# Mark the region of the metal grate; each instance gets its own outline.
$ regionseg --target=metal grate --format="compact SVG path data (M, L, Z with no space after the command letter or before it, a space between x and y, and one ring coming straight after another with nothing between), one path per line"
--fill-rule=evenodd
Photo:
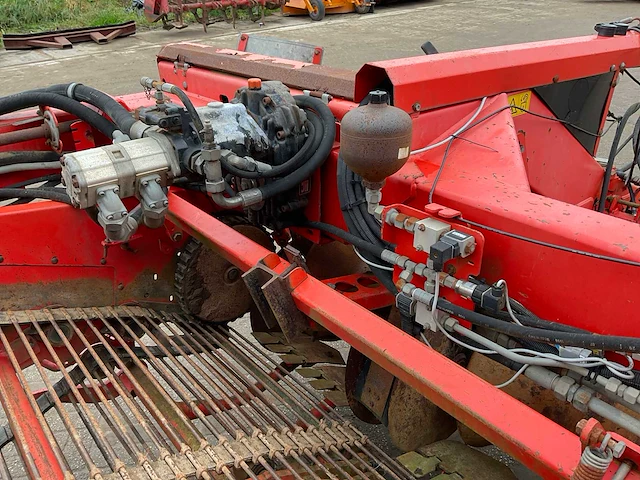
M7 425L0 429L0 478L39 478L147 479L226 478L230 480L268 478L367 478L408 480L414 477L336 413L331 404L235 329L203 323L184 315L161 313L137 307L61 309L0 313L0 339L5 354L0 355L0 394Z

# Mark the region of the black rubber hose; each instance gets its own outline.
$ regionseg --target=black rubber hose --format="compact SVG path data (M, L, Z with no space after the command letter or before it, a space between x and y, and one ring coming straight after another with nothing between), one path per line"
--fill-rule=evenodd
M43 91L57 93L73 100L85 102L98 108L111 118L120 131L126 134L130 133L131 128L136 121L133 116L132 113L110 96L94 88L80 84L59 84L48 87ZM67 96L71 91L72 97Z
M320 144L318 148L313 154L311 158L299 168L287 176L274 181L263 186L259 187L263 199L267 199L290 190L294 188L308 178L325 162L331 151L335 138L336 131L335 124L335 119L329 107L319 99L303 95L294 97L297 104L303 108L308 109L307 116L318 115L323 125L323 129Z
M0 188L0 198L5 199L16 198L39 199L46 199L71 205L71 201L69 197L66 193L48 189L35 188L31 189L15 188Z
M169 92L175 95L180 99L191 118L196 128L198 133L204 130L204 125L192 102L185 92L173 84Z
M527 315L514 312L516 317L523 325L536 328L563 332L584 333L591 333L591 332L571 326L559 323L528 316ZM511 318L508 312L504 311L500 311L495 315L499 318L505 321L511 321Z
M62 95L56 93L43 91L28 91L0 98L0 115L2 115L27 108L44 105L62 110L71 114L84 121L111 139L116 128L110 121L91 109L74 100Z
M311 221L308 221L297 226L319 230L328 233L344 240L360 249L370 253L380 259L384 248L366 241L361 238L332 225L327 223Z
M31 178L23 181L8 185L3 188L20 188L37 183L42 182L56 181L61 182L61 174L57 173L58 174L52 174L39 177Z
M309 130L307 139L302 147L293 157L282 164L275 166L270 170L265 172L250 172L239 169L229 164L221 157L221 161L223 168L233 175L238 177L251 179L270 178L277 177L289 174L294 171L311 158L312 152L316 151L319 146L321 139L320 133L323 127L321 121L315 114L308 117L309 121L308 126Z
M518 338L522 338L549 344L558 344L576 346L592 349L598 349L611 351L634 352L640 352L640 338L585 333L563 332L517 325L513 323L509 323L456 305L441 297L437 305L438 309L476 325L482 326Z
M61 155L52 151L28 151L8 151L0 152L0 166L5 166L28 163L39 163L46 162L46 163L59 161Z
M634 371L634 378L630 379L622 378L617 376L604 366L600 366L591 370L596 374L608 378L614 377L614 376L624 384L635 388L640 390L640 374Z
M604 212L606 201L606 196L616 155L617 155L618 147L624 128L630 117L640 109L640 103L635 103L628 108L622 118L618 126L617 125L615 136L610 151L607 164L605 169L597 210L599 212Z

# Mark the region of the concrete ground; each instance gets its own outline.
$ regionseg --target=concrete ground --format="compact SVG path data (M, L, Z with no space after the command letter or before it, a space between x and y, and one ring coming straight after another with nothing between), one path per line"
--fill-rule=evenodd
M638 15L639 2L634 1L612 0L456 0L434 0L406 2L377 8L375 14L359 15L355 14L328 16L321 22L313 22L307 17L284 18L278 15L268 17L263 27L247 22L240 22L235 30L228 24L215 24L206 34L195 24L182 31L153 31L118 40L108 45L78 44L71 50L37 50L22 52L0 51L0 96L50 84L74 81L87 84L113 94L127 94L141 91L138 81L141 76L156 77L155 54L164 43L192 41L225 47L235 47L239 32L259 31L263 34L325 46L324 64L334 67L358 69L364 62L417 55L421 55L420 45L429 39L441 52L590 34L595 23ZM638 96L637 86L624 77L617 88L612 109L619 116ZM513 463L500 452L492 453L510 464L520 480L538 478L519 465ZM612 133L602 141L600 156L606 156ZM389 442L378 428L377 433L382 443Z

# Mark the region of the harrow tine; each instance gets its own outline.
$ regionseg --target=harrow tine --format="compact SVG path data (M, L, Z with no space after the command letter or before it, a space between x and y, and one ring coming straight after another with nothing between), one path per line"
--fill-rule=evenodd
M7 315L11 321L0 329L0 340L8 353L5 358L10 370L16 370L16 385L27 385L21 366L32 365L45 387L35 393L29 389L20 392L34 409L35 426L55 432L53 421L59 420L71 443L63 452L55 435L45 437L62 469L71 472L69 465L91 480L115 480L142 479L159 480L195 478L211 480L213 470L228 480L283 478L283 471L294 480L322 480L381 479L380 460L359 450L365 438L351 433L348 423L341 425L331 406L305 390L305 386L252 343L244 343L233 330L211 324L205 324L180 314L162 314L138 307L39 310ZM42 459L28 451L23 456L28 471L37 474ZM0 479L10 478L15 463L4 462L0 451ZM48 476L53 480L71 480L73 473ZM14 434L6 430L0 444L8 445ZM24 429L17 429L16 446L22 446ZM11 402L4 410L10 416L17 411ZM0 395L8 380L0 373ZM81 463L67 461L71 449ZM10 347L25 350L19 360Z

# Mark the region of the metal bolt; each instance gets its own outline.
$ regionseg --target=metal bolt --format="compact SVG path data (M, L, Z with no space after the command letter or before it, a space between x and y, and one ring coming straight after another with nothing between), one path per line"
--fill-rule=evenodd
M101 191L97 194L101 197L103 197L107 194L106 193L105 191Z
M412 105L412 107L413 111L418 112L420 112L421 108L421 104L417 102Z
M117 194L119 191L119 187L114 187L113 190L113 192Z
M557 75L555 75L552 80L554 84L555 83L558 83L559 79L559 76Z
M124 289L124 285L121 283L119 283L117 287L119 289L117 290L122 290Z
M127 216L128 214L128 212L124 211L122 212L121 213L121 217L123 218Z
M188 85L186 81L183 81L182 86L183 84L183 88L187 89L188 87Z
M423 231L427 230L426 229L425 225L423 224L418 224L418 230Z
M155 181L158 185L159 184L161 183L161 179L160 178L156 178Z
M181 240L183 235L182 232L178 231L175 231L171 236L172 240L175 242L179 241Z
M145 179L142 183L142 186L147 187L149 184L150 183L146 180Z
M58 259L56 256L53 256L51 259L51 263L53 264L57 264L59 260Z
M420 245L419 245L415 247L415 250L419 252L423 251L424 250L422 246Z
M107 218L107 220L112 220L114 219L114 215L108 215Z
M4 258L1 254L0 256L0 263L3 263L4 262Z
M168 206L168 200L164 200L163 202L163 206L166 207Z
M154 208L156 208L156 203L154 203L156 202L152 203L148 206L153 209Z

